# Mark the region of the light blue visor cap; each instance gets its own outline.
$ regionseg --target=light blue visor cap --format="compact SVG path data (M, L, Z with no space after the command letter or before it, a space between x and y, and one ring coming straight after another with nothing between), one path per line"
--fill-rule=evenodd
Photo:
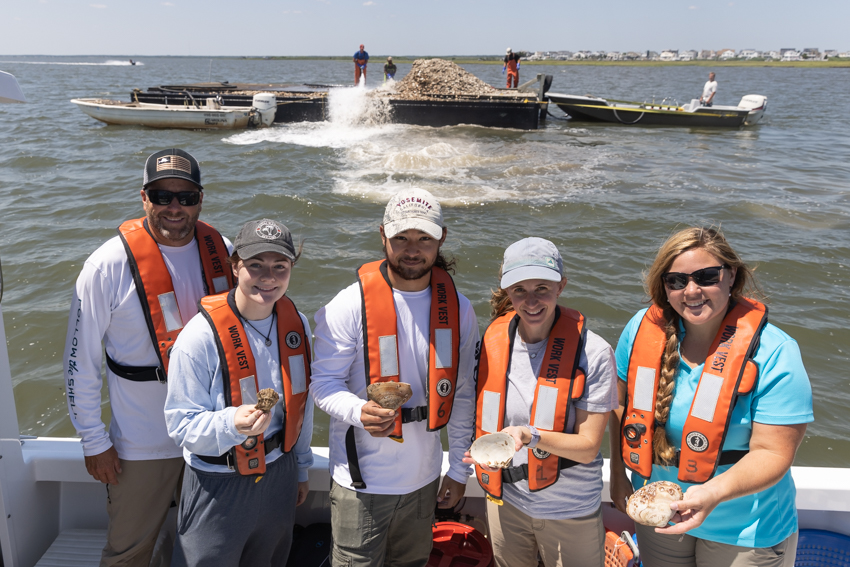
M504 255L500 288L505 289L521 281L537 279L560 282L563 276L563 262L561 256L556 247L551 241L536 237L529 237L514 243L507 248Z

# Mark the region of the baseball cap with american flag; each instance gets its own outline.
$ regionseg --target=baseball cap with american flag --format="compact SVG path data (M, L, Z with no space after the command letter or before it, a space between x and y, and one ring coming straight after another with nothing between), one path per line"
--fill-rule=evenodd
M193 183L202 191L200 167L196 159L189 153L180 149L173 148L159 151L152 154L148 157L145 164L143 188L160 179L171 178L179 178L187 180Z

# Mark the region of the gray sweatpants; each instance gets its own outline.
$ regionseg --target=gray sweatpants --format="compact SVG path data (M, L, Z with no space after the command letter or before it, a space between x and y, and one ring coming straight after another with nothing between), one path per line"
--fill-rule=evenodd
M205 566L228 567L278 567L286 564L291 545L298 485L295 455L291 452L282 456L267 466L266 474L257 482L257 475L243 476L236 474L203 472L188 466L186 467L178 517L177 539L172 560L172 567L201 567Z

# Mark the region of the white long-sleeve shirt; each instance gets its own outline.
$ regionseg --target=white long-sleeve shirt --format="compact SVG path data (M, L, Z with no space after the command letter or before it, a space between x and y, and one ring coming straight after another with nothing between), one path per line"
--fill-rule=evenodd
M147 328L138 294L130 270L126 252L120 238L116 236L105 243L87 259L76 282L70 312L63 364L70 418L77 432L81 436L85 456L101 454L114 445L120 459L147 460L180 457L181 451L168 436L162 411L166 395L166 385L157 381L137 382L118 377L107 368L106 372L112 416L108 433L101 417L101 404L103 349L119 364L142 367L154 367L160 364ZM197 301L205 295L202 271L197 241L193 239L191 243L181 247L159 246L173 283L182 321L185 325L197 312ZM225 239L228 253L233 246Z
M233 472L224 465L209 464L199 459L197 455L220 456L247 439L247 435L236 432L234 419L237 407L227 405L224 394L222 367L212 328L203 315L198 314L186 326L174 345L170 358L168 377L168 394L165 403L165 418L169 435L183 450L184 459L192 468L212 472ZM255 360L258 389L272 388L279 393L283 392L276 323L271 316L259 321L251 321L251 325L243 325ZM313 402L308 398L300 436L293 448L299 468L299 482L308 481L308 470L313 462L311 447L313 420ZM284 413L281 399L271 411L271 423L264 434L267 439L282 429ZM271 463L281 456L281 449L277 448L266 455L266 464ZM305 316L299 312L308 340L310 336L310 326ZM271 346L266 346L266 335L271 341Z
M363 492L378 494L407 494L425 486L441 474L442 452L440 432L427 432L425 421L403 424L403 444L386 437L371 437L360 421L361 408L366 402L366 379L364 365L362 310L359 284L355 283L342 291L315 315L315 342L311 390L317 406L330 415L329 449L331 474L339 485L350 488L351 482L345 445L345 435L350 426L354 426L360 471L367 487ZM449 477L464 484L473 470L461 460L474 435L474 409L475 387L474 376L475 352L479 338L477 319L468 299L459 294L460 320L459 372L451 417L447 428L449 447ZM426 381L428 360L431 293L430 287L418 292L393 291L397 319L400 380L411 384L413 395L403 407L426 406Z

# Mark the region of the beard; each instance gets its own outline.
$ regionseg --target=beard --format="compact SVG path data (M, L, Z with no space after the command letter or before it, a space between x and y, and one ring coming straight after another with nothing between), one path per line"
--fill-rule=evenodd
M436 257L429 263L427 262L415 267L411 267L403 266L391 259L387 253L385 246L383 249L388 266L391 271L403 280L417 280L425 276L430 272L436 261Z
M194 231L195 226L200 214L200 207L197 207L195 211L187 215L187 222L181 228L174 230L167 228L163 225L161 217L167 214L166 210L158 213L151 211L148 215L148 221L152 228L169 240L178 241L182 240Z

